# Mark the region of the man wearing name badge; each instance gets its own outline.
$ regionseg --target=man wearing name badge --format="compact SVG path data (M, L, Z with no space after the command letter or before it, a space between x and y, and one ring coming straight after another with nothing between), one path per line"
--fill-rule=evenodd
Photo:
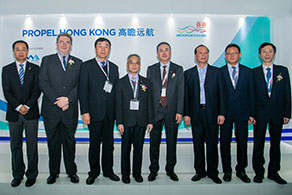
M116 89L116 113L118 129L122 137L121 154L121 161L122 181L125 183L130 183L130 158L131 146L133 143L133 162L132 173L136 182L143 182L143 178L141 175L142 160L144 139L147 125L148 133L152 130L154 121L153 116L153 102L152 91L150 81L139 74L141 65L140 56L136 54L130 54L127 59L127 66L128 74L126 75L118 81Z
M166 166L165 168L167 176L169 176L171 180L178 181L179 179L174 170L176 163L176 150L178 129L178 125L182 119L184 96L184 83L183 68L180 66L170 61L171 55L171 48L169 43L165 42L162 42L157 45L157 56L160 62L157 63L148 67L147 72L147 77L151 82L153 92L154 120L154 126L150 134L150 159L151 163L149 167L150 171L148 178L149 181L153 181L156 179L159 168L159 155L162 131L163 126L165 126L166 142L167 153L166 156Z
M39 111L38 104L38 100L40 93L38 82L39 66L38 66L27 61L27 57L29 49L28 44L22 40L18 40L13 43L12 47L15 59L15 62L12 63L3 67L2 72L2 83L3 93L7 103L6 120L8 121L10 138L10 143L12 166L12 171L13 179L10 186L15 187L19 186L25 173L27 179L25 185L27 188L35 184L38 173L38 151L37 144ZM28 166L25 172L25 164L24 164L22 147L23 141L23 130L25 130L27 157Z
M250 180L246 174L245 169L247 166L247 152L248 130L248 124L254 124L254 87L252 71L247 67L238 63L241 56L240 46L233 44L229 44L225 50L225 57L227 64L221 68L224 86L225 86L225 91L224 96L226 103L226 115L224 123L220 129L220 145L222 164L224 175L223 180L227 182L231 182L232 176L230 146L232 139L233 126L234 124L237 147L237 155L236 176L240 178L244 182L249 184Z
M119 181L119 177L113 172L113 152L114 148L113 143L113 130L115 118L115 85L119 78L118 66L108 60L109 55L111 48L111 43L108 39L101 37L96 40L94 45L96 53L96 57L83 63L81 67L79 79L79 96L82 118L84 124L88 125L89 131L89 163L90 169L86 183L89 185L93 184L100 173L100 145L102 141L102 166L103 176L115 181Z
M259 56L262 61L262 65L253 69L255 88L255 117L256 123L254 126L254 140L253 157L252 162L255 173L254 182L258 183L262 183L265 171L264 166L265 161L264 154L265 138L267 127L268 126L270 137L270 158L267 177L279 184L287 184L287 182L279 175L281 154L280 151L280 143L283 124L288 124L291 117L291 84L288 69L281 65L275 65L273 62L276 52L276 47L271 43L263 43L259 48Z
M53 184L59 176L61 159L62 147L63 151L64 163L67 175L72 183L79 183L79 178L77 174L77 167L75 161L75 148L76 144L75 140L75 136L78 120L78 96L77 92L78 88L78 81L80 66L82 62L79 58L73 57L70 53L72 46L72 37L66 33L58 34L56 41L57 53L43 57L40 68L39 81L40 88L43 93L42 108L41 113L44 119L44 124L47 137L49 156L49 170L50 174L47 180L47 184Z
M195 182L207 176L212 179L212 181L218 184L222 183L221 179L218 176L218 150L217 146L218 142L218 125L223 125L225 118L225 107L223 97L223 84L220 69L208 64L209 54L209 49L204 45L199 45L194 50L196 65L192 68L185 71L185 98L184 121L187 126L192 125L192 132L195 158L194 165L196 172L196 174L190 179ZM207 159L207 172L205 169L205 157L204 144L206 141Z

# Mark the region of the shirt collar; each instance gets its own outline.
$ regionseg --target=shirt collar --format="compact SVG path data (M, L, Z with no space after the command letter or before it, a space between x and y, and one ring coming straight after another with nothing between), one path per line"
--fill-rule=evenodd
M25 68L27 61L23 62L25 63L19 63L17 60L16 63L17 67L21 64L25 65L24 66Z
M273 63L272 65L268 67L262 64L262 67L264 71L267 71L267 68L271 68L271 72L273 69Z
M130 80L133 80L138 81L139 79L138 73L134 76L129 73L128 72L128 76Z
M167 64L162 64L160 61L160 66L162 70L165 65L167 70L168 69L169 69L170 64L170 60Z
M102 63L98 57L95 57L96 60L99 65L102 66ZM108 62L107 58L104 62L106 63L104 64L107 64L107 60Z
M196 66L198 71L201 71L206 72L207 70L208 64L203 68L199 68L201 67L197 64L194 65Z

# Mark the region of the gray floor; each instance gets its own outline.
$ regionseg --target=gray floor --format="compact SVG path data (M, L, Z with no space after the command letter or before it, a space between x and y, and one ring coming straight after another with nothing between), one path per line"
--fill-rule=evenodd
M161 157L160 162L161 166L161 170L156 181L151 183L147 181L149 161L149 144L145 144L144 151L144 155L142 171L143 172L144 182L140 184L136 183L131 177L131 183L126 185L121 182L113 182L103 176L99 176L94 185L89 186L84 183L87 177L88 167L87 152L88 154L88 144L77 144L76 159L78 167L78 174L80 177L80 184L72 184L64 173L64 168L62 162L60 177L54 185L46 185L46 179L48 176L48 160L46 143L39 143L39 169L40 173L36 184L28 189L24 185L24 180L20 186L14 189L10 185L11 178L10 155L9 142L0 142L0 194L20 194L24 195L41 194L48 194L52 195L63 194L111 194L144 195L169 194L167 195L182 194L202 194L206 195L211 194L246 194L250 195L255 194L275 194L279 195L286 194L292 195L292 142L282 142L281 146L282 154L282 161L280 174L290 183L287 185L279 185L268 179L264 179L263 184L252 183L248 184L242 183L234 174L231 183L223 182L223 185L216 185L209 179L205 178L195 183L189 179L194 175L193 162L193 153L192 144L178 144L178 157L176 171L179 177L180 181L176 182L171 181L166 175L164 170L165 162L165 144L161 144ZM120 177L120 144L115 144L114 158L115 160L114 170ZM248 150L249 165L246 171L250 178L254 176L251 164L252 143L249 143ZM236 144L232 144L232 161L234 167L236 163ZM269 144L267 141L265 149L266 162L268 162L268 152ZM221 162L219 164L220 177L222 178Z

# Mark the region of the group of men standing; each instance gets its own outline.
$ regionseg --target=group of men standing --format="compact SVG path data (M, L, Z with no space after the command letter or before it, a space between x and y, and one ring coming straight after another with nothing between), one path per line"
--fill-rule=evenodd
M144 182L141 173L144 138L147 130L150 134L150 161L148 181L154 181L158 175L160 146L163 127L165 127L166 143L166 162L165 171L171 180L178 181L178 177L174 170L176 163L176 149L178 126L183 118L186 125L192 125L193 142L195 159L194 164L196 173L192 178L193 182L207 176L217 183L223 183L218 176L218 137L220 125L220 146L224 176L223 180L227 182L232 180L230 145L234 126L237 145L237 155L236 176L246 183L251 182L245 171L247 163L248 124L254 124L254 139L253 166L255 173L254 182L261 183L264 177L264 147L266 128L269 123L270 141L270 160L267 177L281 184L288 183L277 174L280 169L280 138L283 124L287 124L291 116L291 94L289 74L286 67L273 64L276 48L272 43L263 43L259 49L259 55L262 60L262 65L252 70L240 64L241 51L237 44L229 44L224 51L227 64L220 69L208 64L209 50L205 45L199 45L194 49L195 66L183 72L183 67L171 62L171 45L166 42L159 43L156 49L159 62L147 68L147 78L140 75L141 59L138 54L130 54L127 59L127 74L119 80L118 66L108 59L112 44L107 38L98 38L94 44L96 57L84 62L70 54L72 46L72 37L68 34L58 34L56 45L58 53L43 57L40 68L26 60L29 47L27 43L21 40L13 43L12 47L16 61L4 67L2 71L2 82L4 95L8 103L6 119L8 120L11 140L10 144L12 155L12 171L13 179L10 184L14 187L19 186L25 173L27 179L25 184L28 188L35 183L38 173L37 131L39 114L38 101L41 92L43 92L42 108L41 112L48 141L49 163L49 171L48 184L53 184L59 176L62 150L66 172L72 183L79 183L75 158L75 134L78 121L78 99L83 123L89 126L89 152L88 156L90 170L85 184L93 184L102 170L103 176L115 181L121 180L113 171L113 130L115 121L122 137L121 152L121 170L123 183L130 183L131 166L130 159L131 146L133 145L133 159L132 174L136 182ZM22 150L22 135L24 128L26 135L28 166L26 172ZM100 144L102 144L102 154L100 159ZM205 161L205 142L207 156Z

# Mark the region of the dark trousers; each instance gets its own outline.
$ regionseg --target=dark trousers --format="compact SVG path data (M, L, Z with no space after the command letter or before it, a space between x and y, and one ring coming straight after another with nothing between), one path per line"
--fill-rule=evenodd
M121 155L121 168L122 176L127 178L130 174L130 158L131 146L133 143L133 172L132 172L134 177L141 174L142 161L143 151L144 138L146 130L145 126L140 127L142 126L135 125L134 127L128 127L124 126L124 132L122 136Z
M38 141L37 139L38 133L38 119L31 120L27 120L19 113L19 118L17 122L9 122L10 143L10 147L12 155L12 172L13 178L22 179L24 174L25 174L28 179L33 179L37 177L38 173L38 149L37 145ZM25 129L26 144L28 164L26 172L25 171L25 166L23 158L23 152L22 148L23 142L23 130Z
M257 119L256 124L255 126L254 124L254 138L253 159L252 157L253 168L257 176L264 176L265 171L264 166L263 166L265 162L264 153L265 138L267 126L267 123L269 123L270 145L270 161L268 167L268 174L273 174L277 173L280 169L280 155L281 157L280 148L280 144L282 129L282 124L275 124L275 123L271 121L267 122Z
M60 173L61 153L63 146L64 163L67 175L72 175L77 173L77 167L75 163L75 145L76 147L75 135L77 124L76 120L69 121L65 123L61 121L44 118L44 122L47 138L48 149L49 155L49 167L50 175L56 176Z
M112 120L107 116L101 121L90 121L92 122L88 125L89 131L90 140L89 143L89 163L90 167L89 176L93 177L95 178L99 176L100 172L100 145L102 141L102 167L103 175L107 175L113 173L113 152L114 148L113 143L113 131L114 121Z
M178 125L176 124L175 117L174 119L170 119L166 117L165 118L161 120L154 124L154 126L150 134L150 158L151 164L149 168L151 172L157 173L159 169L159 155L161 139L163 125L165 124L166 142L167 146L166 165L165 170L168 172L172 172L174 171L174 167L176 164L176 149L177 141Z
M205 155L204 144L206 141L207 157L207 174L209 177L213 177L218 176L218 150L217 146L218 142L218 126L216 123L212 124L208 123L206 110L204 108L200 108L199 115L199 121L196 125L192 123L192 127L193 143L195 160L194 161L194 166L197 174L202 175L202 176L206 175L205 166Z
M223 125L221 126L220 131L220 147L222 163L223 171L224 173L231 172L232 172L231 163L231 155L230 146L232 139L233 125L234 123L235 128L235 132L237 147L237 159L236 172L245 172L245 168L247 167L247 152L248 130L248 121L232 120L225 120Z

